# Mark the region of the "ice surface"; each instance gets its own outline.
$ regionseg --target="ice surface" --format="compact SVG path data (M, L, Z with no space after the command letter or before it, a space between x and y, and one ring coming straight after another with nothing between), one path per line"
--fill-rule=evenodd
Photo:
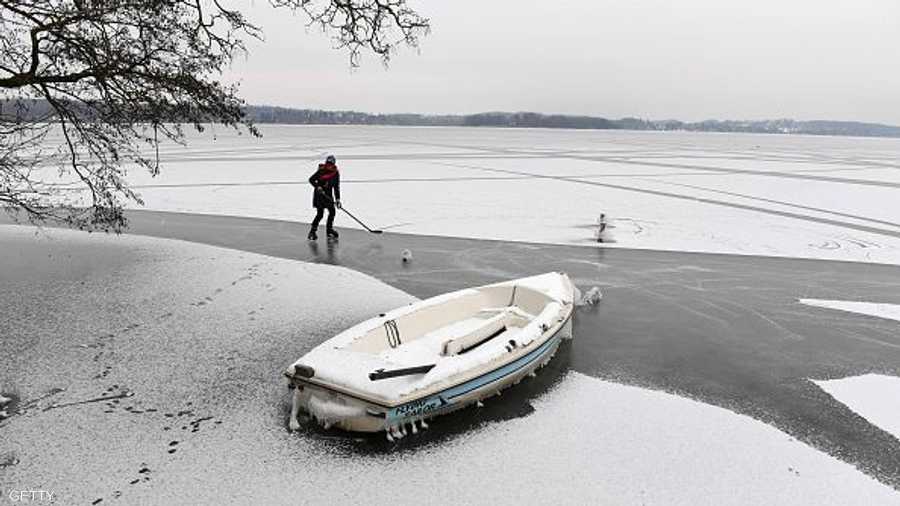
M24 400L36 400L32 410L3 422L4 448L17 462L3 470L6 483L33 484L54 492L64 504L109 503L119 492L121 504L418 504L452 496L454 504L536 504L797 505L900 504L900 494L847 464L816 450L759 421L695 401L570 373L556 388L532 401L535 411L530 416L498 422L431 444L385 453L360 453L310 433L291 434L285 429L290 394L280 373L286 363L343 327L413 299L369 277L326 265L308 264L187 243L130 236L88 235L54 229L36 237L29 227L0 227L6 289L0 293L0 304L14 332L0 347L22 346L11 369L0 369L5 384L16 383ZM51 403L92 398L115 385L135 393L120 404L92 403L44 411ZM431 430L415 437L434 437L444 422L438 417ZM54 397L36 401L57 386L68 389Z
M312 219L306 180L321 155L335 151L342 169L344 204L365 222L395 232L596 246L596 217L606 213L609 224L607 246L830 259L900 264L900 206L893 205L899 188L895 162L900 156L900 140L739 134L503 129L267 126L262 140L220 134L216 142L206 137L193 137L188 148L170 148L163 157L163 175L151 180L137 173L134 177L149 209L239 215L306 221ZM337 219L340 226L359 227L343 214Z
M900 321L900 305L897 304L839 300L807 299L803 298L798 301L806 305L831 309L861 314L899 321Z
M860 376L831 380L814 381L820 388L874 425L879 427L900 439L900 377L875 374L867 374Z
M453 498L453 504L575 504L756 505L760 504L836 506L900 504L900 494L846 464L813 449L764 423L721 409L668 394L619 385L572 372L556 389L534 401L535 412L526 417L492 424L438 444L399 454L353 455L332 451L327 441L288 437L282 432L254 432L255 418L235 428L238 433L211 437L207 449L193 462L181 462L163 471L164 486L137 491L136 499L158 504L178 497L178 491L190 484L195 494L214 494L221 503L305 504L350 503L420 504L424 498Z

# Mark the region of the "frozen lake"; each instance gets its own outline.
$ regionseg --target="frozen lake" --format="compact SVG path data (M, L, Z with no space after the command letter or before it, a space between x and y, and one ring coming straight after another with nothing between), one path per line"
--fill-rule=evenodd
M337 331L371 315L413 300L409 295L353 270L191 243L130 235L87 234L53 229L38 235L28 227L0 226L0 244L5 252L1 272L0 313L8 316L9 337L0 341L0 352L17 358L0 369L1 390L14 399L8 409L11 417L1 421L0 470L8 487L51 490L58 504L305 504L362 503L421 504L423 497L453 497L456 504L795 504L799 505L898 504L900 496L890 485L897 470L890 454L897 441L873 442L872 454L821 449L834 427L804 426L772 427L764 410L742 414L697 400L597 378L595 357L601 354L625 368L630 361L627 349L641 348L642 323L635 317L629 345L590 332L591 312L581 312L577 335L539 375L474 408L432 420L430 430L392 445L379 436L362 440L309 427L293 434L285 428L289 401L281 371L290 362ZM762 407L791 392L758 393L774 370L761 375L728 360L723 347L690 345L683 336L662 349L677 347L748 384ZM302 234L271 234L274 222L208 216L203 230L229 239L268 230L270 241L257 241L254 246L302 243ZM828 396L809 383L809 395L794 396L789 404L815 404L812 414L842 417ZM515 258L503 264L509 268L549 249L594 253L589 249L506 244ZM605 320L636 300L613 288L595 315ZM683 357L658 353L664 377L688 376L694 368ZM720 340L750 363L759 361L759 352L734 345L737 335L723 335ZM433 251L416 259L413 270L427 269L429 261L454 266ZM490 243L385 234L384 240ZM681 278L656 260L646 277ZM822 362L848 363L831 344ZM366 248L365 239L348 232L347 246ZM793 342L775 337L763 341L764 350ZM848 443L861 445L854 430L841 432ZM784 355L808 355L804 348L794 345ZM339 255L379 258L352 249ZM849 323L842 318L827 325L840 329ZM870 476L875 464L885 484ZM495 272L483 266L473 274ZM695 320L680 329L696 328ZM857 269L876 267L842 264Z
M851 504L897 502L896 411L883 403L897 389L897 323L836 309L897 305L897 267L645 251L621 247L846 260L900 264L900 213L890 200L900 185L899 140L752 135L500 129L266 126L263 140L221 131L191 137L188 147L164 145L161 177L130 174L150 209L289 220L281 221L147 212L132 213L132 232L225 246L228 250L137 238L55 232L43 236L11 227L1 239L12 253L0 277L11 289L0 302L13 317L7 351L19 359L2 371L3 387L16 397L15 416L0 425L11 437L0 462L13 481L38 478L70 498L178 502L177 494L203 483L198 493L277 503L289 496L311 504L335 497L412 501L424 486L440 495L455 494L460 503L502 502L509 489L541 502ZM271 257L344 265L420 297L476 284L557 269L569 272L581 287L601 286L606 296L600 308L579 315L576 342L535 385L512 391L490 407L437 424L427 437L397 453L314 432L289 435L284 430L286 401L279 370L302 352L362 317L409 300L409 296L356 273ZM336 154L342 170L344 202L359 217L394 234L371 236L348 230L339 243L305 242L305 224L312 216L307 178L327 152ZM599 249L593 238L599 213L609 216L615 250ZM435 470L447 467L479 486L466 496ZM347 472L368 478L350 492L329 477ZM469 465L487 455L503 460L501 470ZM550 496L559 481L576 483L561 497ZM398 261L402 247L416 252L411 266ZM47 440L46 433L69 433L69 438ZM344 214L337 226L356 227ZM547 470L554 454L567 457ZM809 297L829 303L809 308Z
M900 182L900 139L887 139L667 132L595 131L526 129L263 125L262 140L220 129L200 135L193 132L186 147L170 145L162 149L163 173L155 179L139 172L129 175L150 209L273 218L309 222L313 216L307 179L327 153L336 154L342 173L344 203L357 217L394 232L565 244L594 245L598 216L606 214L611 225L612 246L687 251L816 258L899 264L900 260L900 206L894 205ZM338 226L358 227L343 214L338 219Z

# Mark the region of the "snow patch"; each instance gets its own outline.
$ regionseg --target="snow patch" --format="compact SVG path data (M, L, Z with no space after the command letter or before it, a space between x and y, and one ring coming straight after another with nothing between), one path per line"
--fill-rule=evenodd
M571 372L552 390L532 401L535 411L529 416L492 424L432 446L400 454L368 455L335 458L320 441L290 440L298 449L286 456L281 438L270 442L275 459L267 464L248 466L239 459L210 455L199 467L203 474L176 478L181 483L192 479L212 489L240 470L242 483L226 484L230 503L251 499L261 503L280 504L287 498L302 497L307 504L327 503L337 496L347 503L410 504L421 502L424 490L431 498L452 497L455 505L489 504L722 505L760 504L833 506L855 504L900 504L900 494L844 462L823 453L758 420L678 396L610 382ZM353 488L334 476L354 476ZM296 478L298 469L303 469L305 484Z
M807 299L798 299L800 303L807 305L872 316L891 320L900 321L900 305L896 304L849 301L841 300Z
M834 398L870 422L900 439L900 377L872 374L833 380L811 380L817 385Z

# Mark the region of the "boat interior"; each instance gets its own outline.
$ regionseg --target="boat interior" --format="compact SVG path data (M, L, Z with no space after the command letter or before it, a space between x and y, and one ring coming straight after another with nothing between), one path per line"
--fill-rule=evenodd
M395 364L413 364L424 358L450 357L461 355L492 341L507 342L509 336L518 332L545 309L554 300L548 295L527 287L508 285L481 288L434 305L424 306L392 319L360 336L348 345L349 350L377 355Z

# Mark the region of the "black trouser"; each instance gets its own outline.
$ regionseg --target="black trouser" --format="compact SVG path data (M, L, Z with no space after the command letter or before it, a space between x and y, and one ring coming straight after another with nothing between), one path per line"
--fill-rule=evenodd
M335 214L335 209L334 205L329 205L324 207L316 207L317 213L311 225L312 230L317 230L324 213L324 209L328 209L328 217L326 221L326 229L330 231L333 227L333 225Z

